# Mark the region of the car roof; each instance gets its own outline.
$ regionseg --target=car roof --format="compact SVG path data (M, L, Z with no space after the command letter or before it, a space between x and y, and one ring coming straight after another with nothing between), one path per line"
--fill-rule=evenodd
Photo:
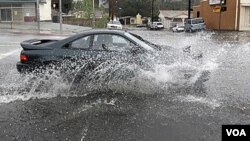
M92 29L83 31L82 32L77 34L64 39L65 40L61 40L61 43L64 44L75 39L81 38L82 37L86 35L97 34L113 34L124 35L127 31L122 30L118 30L102 29Z
M203 18L193 18L191 19L187 19L190 20L199 20L197 19L201 20L202 19L203 21Z
M83 36L89 34L123 34L127 32L128 31L122 30L117 30L103 29L89 29L91 30L86 30L74 36Z
M110 21L107 23L112 24L118 24L116 23L121 24L120 21Z

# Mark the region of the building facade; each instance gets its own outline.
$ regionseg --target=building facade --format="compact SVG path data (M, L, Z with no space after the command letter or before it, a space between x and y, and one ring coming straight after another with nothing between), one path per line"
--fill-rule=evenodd
M222 0L222 4L220 6L220 0L205 0L201 1L200 5L196 6L193 7L193 16L194 18L198 17L202 17L204 20L208 29L215 30L221 29L222 30L234 30L239 31L250 30L250 0ZM221 14L220 10L222 10Z
M240 3L239 7L240 11L239 18L239 29L240 31L244 31L246 30L250 31L250 0L241 0Z
M109 1L107 0L99 0L99 7L109 8Z
M36 21L37 12L36 7L37 0L0 0L0 21L3 22L11 22L9 21L16 22L29 22ZM50 21L51 19L51 0L39 0L39 10L40 20L43 21Z
M176 25L179 24L177 25L183 26L186 19L188 19L188 11L172 10L160 10L159 18L160 18L165 28L170 29Z

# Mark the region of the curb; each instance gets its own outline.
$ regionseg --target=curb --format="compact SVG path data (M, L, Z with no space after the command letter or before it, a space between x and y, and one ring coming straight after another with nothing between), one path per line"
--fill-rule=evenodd
M45 35L56 36L69 36L75 34L77 33L71 33L65 32L61 33L57 32L43 31L37 32L39 31L34 32L36 31L24 31L12 30L8 30L7 32L15 34L25 34L36 35L40 35L47 36Z

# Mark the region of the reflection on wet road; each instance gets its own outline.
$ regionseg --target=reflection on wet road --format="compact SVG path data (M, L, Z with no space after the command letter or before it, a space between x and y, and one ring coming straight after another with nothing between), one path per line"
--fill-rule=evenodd
M187 33L179 33L175 34L165 31L161 32L149 31L132 31L155 43L163 45L170 45L177 49L181 50L185 46L191 45L193 54L203 53L204 59L202 65L197 66L189 60L179 56L172 65L155 65L153 71L140 71L137 87L125 87L124 83L109 82L108 87L116 91L100 91L101 87L96 91L90 94L72 95L69 91L70 84L56 75L45 75L35 79L32 75L25 76L19 75L15 68L15 64L19 58L19 52L20 48L18 44L20 41L32 38L46 38L38 36L34 37L30 35L23 36L10 34L0 35L0 40L5 42L0 43L0 136L1 140L51 140L108 141L135 141L163 141L167 140L180 141L197 141L199 140L216 141L221 139L221 124L248 124L250 121L250 107L249 103L250 79L250 46L249 42L250 38L243 35L237 35L230 33L213 33L209 32L189 34ZM210 72L208 81L202 82L196 77L187 83L184 79L180 78L180 74L188 69L193 69L198 76L205 70ZM13 44L13 38L16 40Z

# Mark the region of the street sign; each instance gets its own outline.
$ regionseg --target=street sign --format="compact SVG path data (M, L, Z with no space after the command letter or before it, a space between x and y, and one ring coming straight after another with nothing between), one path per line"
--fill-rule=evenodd
M225 4L226 3L225 0L209 0L209 4L212 5L219 5L220 3Z
M221 6L217 5L213 7L213 12L216 13L220 13L221 9Z

